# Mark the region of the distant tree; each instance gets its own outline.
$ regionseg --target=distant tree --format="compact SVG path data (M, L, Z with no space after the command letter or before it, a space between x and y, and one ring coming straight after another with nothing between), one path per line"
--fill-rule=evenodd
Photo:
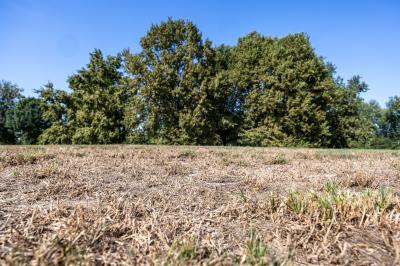
M39 137L39 144L64 144L71 143L71 138L67 122L68 122L67 117L68 106L70 105L70 97L66 91L60 90L54 88L54 83L49 82L35 92L39 94L40 106L43 116L50 124L49 128L45 129Z
M361 97L361 93L368 91L368 85L362 81L360 76L354 76L345 84L340 77L336 81L337 86L329 114L328 118L329 122L330 130L332 134L332 147L356 147L365 145L374 136L374 130L378 130L372 119L365 114L365 110L366 106Z
M15 142L15 136L11 129L6 127L6 117L7 113L13 110L15 106L17 101L21 98L21 94L22 90L17 85L10 83L12 82L2 80L0 83L0 144L11 144Z
M231 74L237 89L237 108L242 110L243 118L239 138L239 142L244 145L267 146L297 145L326 146L330 144L330 133L326 117L335 87L330 71L321 58L316 56L307 36L303 34L295 34L279 39L264 37L257 33L252 33L239 40L238 45L234 47Z
M14 108L8 111L7 115L6 126L14 132L17 144L36 144L39 136L49 125L49 122L45 119L43 117L40 107L40 101L35 98L30 97L28 98L23 98L16 104Z
M225 45L220 45L215 48L215 69L216 73L212 81L216 97L213 104L216 108L216 113L220 116L215 116L218 120L218 124L216 131L223 145L237 145L237 141L238 133L242 118L243 113L239 101L241 92L238 89L234 84L234 80L230 72L232 67L233 57L233 47Z
M384 126L385 120L384 122L385 117L384 116L385 112L384 111L376 100L372 100L368 102L362 102L360 109L361 114L360 112L361 117L370 123L371 123L371 129L373 130L371 133L372 135L381 136L383 135Z
M115 56L105 56L97 49L90 53L89 64L67 79L72 93L56 89L51 82L38 89L38 99L21 97L21 89L7 81L0 81L0 143L81 144L134 143L167 144L275 146L344 147L378 147L387 148L400 147L400 97L396 96L390 99L385 110L376 101L366 102L361 96L369 87L358 75L345 82L335 74L335 66L316 54L307 35L302 33L288 35L281 38L272 38L253 32L239 39L236 46L220 45L214 48L208 39L204 39L200 31L191 21L169 19L152 26L140 42L141 51L133 55L128 49Z
M395 96L390 98L388 103L387 104L387 109L385 115L386 128L385 129L385 136L395 141L400 142L400 98L399 96Z
M131 97L128 105L125 109L125 124L128 134L128 141L133 142L196 144L217 144L221 142L220 138L217 133L217 128L219 121L218 102L220 96L216 90L219 90L212 81L215 74L215 52L208 40L203 41L201 34L195 25L189 21L168 19L168 21L153 26L141 40L142 51L138 55L133 55L126 51L125 56L126 68L131 80Z
M122 61L120 56L109 56L105 58L100 50L95 49L90 55L90 61L85 68L82 69L68 79L69 85L72 91L70 97L70 104L67 111L68 123L68 128L72 135L72 143L77 144L96 144L119 143L123 141L125 132L123 121L123 111L126 98L125 88L121 84L122 74L121 65Z

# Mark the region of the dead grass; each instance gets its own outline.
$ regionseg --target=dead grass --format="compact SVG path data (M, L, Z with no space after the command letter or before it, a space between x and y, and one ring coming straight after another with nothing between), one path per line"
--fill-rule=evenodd
M400 184L399 157L397 151L339 151L300 149L143 146L103 146L0 147L0 265L99 265L103 264L126 265L140 264L161 265L227 265L236 264L259 265L336 264L366 265L395 265L400 263Z
M267 159L266 163L268 164L277 165L281 165L288 164L289 162L284 153L278 153L272 156L272 157Z
M23 152L15 154L13 153L8 153L2 154L2 157L0 157L0 163L1 167L14 166L30 164L34 164L44 160L54 158L54 155L41 153L33 152Z

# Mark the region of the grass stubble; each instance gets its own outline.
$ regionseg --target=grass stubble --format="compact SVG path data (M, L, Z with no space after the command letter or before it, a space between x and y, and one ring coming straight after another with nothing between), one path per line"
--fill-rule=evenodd
M259 265L292 265L303 264L400 265L400 167L400 152L390 151L248 148L193 147L111 145L107 146L0 146L0 265L100 265L104 264L125 265L143 264L150 265L229 265L236 264Z

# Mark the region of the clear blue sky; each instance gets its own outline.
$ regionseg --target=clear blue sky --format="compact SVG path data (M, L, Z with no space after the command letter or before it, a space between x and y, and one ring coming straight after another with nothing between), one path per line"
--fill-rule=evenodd
M360 1L296 1L220 1L214 0L192 1L177 1L61 0L50 1L34 0L0 0L0 79L9 80L18 84L25 89L25 95L33 95L33 90L38 88L49 80L53 81L58 88L67 89L66 78L88 62L88 53L97 47L107 54L115 54L125 48L130 48L134 51L139 51L139 40L146 32L152 23L157 23L170 17L192 20L200 29L205 37L209 38L217 45L223 43L234 45L239 37L255 30L265 35L280 36L296 32L304 32L308 34L317 53L336 65L338 74L347 79L354 74L360 74L370 86L370 91L363 95L365 99L377 99L383 105L389 96L400 95L400 1Z

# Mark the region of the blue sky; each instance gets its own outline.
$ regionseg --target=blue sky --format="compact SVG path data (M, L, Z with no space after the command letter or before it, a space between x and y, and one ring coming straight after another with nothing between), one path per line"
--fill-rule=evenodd
M400 95L400 1L349 1L277 1L220 1L214 0L192 1L177 1L63 0L52 1L32 0L0 0L0 79L10 80L24 88L26 95L33 95L33 91L48 81L53 81L58 88L67 89L66 78L88 62L88 53L97 47L107 54L115 54L125 48L130 48L134 51L139 51L139 40L146 32L152 23L157 23L170 17L192 20L202 32L204 37L210 38L215 45L223 43L234 45L238 38L252 31L257 31L263 34L277 37L296 32L304 32L308 34L317 53L336 65L338 74L347 80L354 74L360 74L371 88L364 96L367 100L375 99L383 105L389 96Z

